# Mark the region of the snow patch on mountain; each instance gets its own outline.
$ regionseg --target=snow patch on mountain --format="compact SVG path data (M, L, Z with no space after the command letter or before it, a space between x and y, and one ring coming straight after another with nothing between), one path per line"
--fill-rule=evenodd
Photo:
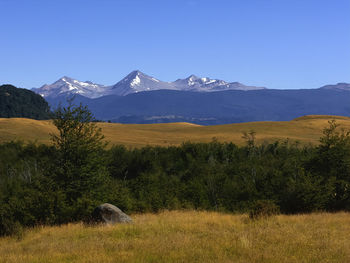
M132 86L139 85L141 82L140 78L138 76L134 76L136 77L131 81L130 85Z

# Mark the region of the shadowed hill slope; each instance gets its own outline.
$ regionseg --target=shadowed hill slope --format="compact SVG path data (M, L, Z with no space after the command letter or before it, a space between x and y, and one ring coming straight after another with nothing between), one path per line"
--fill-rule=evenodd
M264 121L288 121L303 115L327 115L350 116L350 110L349 104L350 98L350 91L335 89L301 89L299 90L260 90L242 91L236 90L206 93L168 90L161 90L136 93L125 96L106 96L94 99L90 99L79 95L75 96L75 103L87 105L97 119L106 121L110 120L116 123L154 123L189 122L204 125L217 125L234 123ZM65 104L66 96L54 98L46 98L53 109L61 102Z

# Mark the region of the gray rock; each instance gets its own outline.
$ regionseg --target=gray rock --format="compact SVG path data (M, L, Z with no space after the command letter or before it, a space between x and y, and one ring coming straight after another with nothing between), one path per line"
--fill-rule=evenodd
M132 222L132 220L128 215L123 212L117 207L113 205L108 203L104 203L94 209L92 216L93 221L95 222L99 222L109 224L124 223L128 223Z

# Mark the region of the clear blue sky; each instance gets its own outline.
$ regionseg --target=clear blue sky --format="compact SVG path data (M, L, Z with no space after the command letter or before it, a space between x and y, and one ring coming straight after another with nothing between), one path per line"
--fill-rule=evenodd
M204 77L218 78L228 81L238 81L245 84L285 89L304 88L317 88L323 85L341 82L350 82L350 0L170 0L18 0L0 0L0 83L10 83L23 88L39 87L46 83L51 83L65 75L81 80L87 80L107 85L114 84L131 71L137 69L165 81L172 81L193 74Z

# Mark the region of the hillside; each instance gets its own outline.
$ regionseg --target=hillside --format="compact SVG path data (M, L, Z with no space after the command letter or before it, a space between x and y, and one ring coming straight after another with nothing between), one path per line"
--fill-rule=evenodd
M23 239L14 237L0 238L0 263L23 262L166 262L236 262L246 263L297 262L350 262L350 235L350 215L346 213L295 215L281 215L267 220L255 221L249 221L247 215L235 215L210 212L186 211L174 211L157 214L144 214L132 215L135 223L127 225L87 227L81 224L73 224L51 227L39 227L27 231Z
M158 90L135 93L123 96L110 95L92 99L79 95L75 95L75 103L87 105L97 119L107 121L109 120L116 123L150 123L188 122L203 125L215 125L259 121L288 121L303 115L327 115L350 116L350 111L348 106L350 99L350 91L341 89L322 89L272 90L267 89L243 91L239 90L234 90L210 92L199 92L168 90ZM48 104L54 109L61 101L64 106L68 96L61 95L56 97L47 97Z
M37 119L49 119L49 107L47 102L39 95L29 90L17 88L11 85L2 85L0 88L0 117L2 118L19 117Z
M106 123L97 123L101 127L103 133L111 144L121 144L132 147L139 147L147 145L159 145L163 146L174 145L178 145L185 141L200 142L209 142L215 137L217 140L226 142L231 141L237 144L243 144L242 133L254 130L256 133L256 138L258 143L289 139L292 141L299 141L304 144L310 143L317 144L323 128L327 126L329 120L334 119L344 128L350 130L350 118L338 116L304 116L291 121L271 122L253 122L233 124L209 126L203 126L186 123L146 124L128 124ZM49 134L55 132L55 128L49 120L40 121L20 118L2 118L0 121L0 142L13 140L36 141L40 143L50 143L50 138Z

